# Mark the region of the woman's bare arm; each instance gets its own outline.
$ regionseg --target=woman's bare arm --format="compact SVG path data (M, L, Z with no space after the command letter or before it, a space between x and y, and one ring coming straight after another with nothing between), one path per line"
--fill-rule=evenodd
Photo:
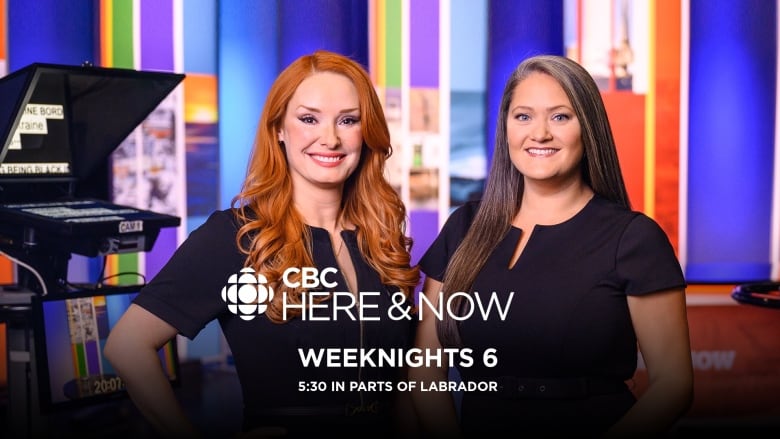
M104 354L123 380L134 403L145 417L163 437L198 437L197 431L186 416L174 393L168 378L163 369L157 351L167 342L177 335L175 328L140 306L132 304L111 331L104 350Z
M684 289L674 289L644 296L628 296L628 305L641 352L648 371L648 386L631 410L608 432L608 437L655 437L667 431L691 406L693 395L693 374Z
M448 380L448 366L440 367L418 367L409 369L410 380L418 384L416 390L412 392L412 400L425 437L456 438L460 436L460 431L453 398L449 391L432 391L422 392L419 388L419 383L427 383L444 381ZM436 330L436 321L433 313L425 313L418 327L415 343L415 348L435 350L442 348ZM428 277L424 284L423 292L432 303L437 304L442 284Z

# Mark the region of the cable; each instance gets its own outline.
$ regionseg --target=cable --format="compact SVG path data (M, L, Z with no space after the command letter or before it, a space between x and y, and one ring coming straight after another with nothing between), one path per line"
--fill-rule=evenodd
M26 263L15 258L0 250L0 255L4 256L13 262L25 268L33 274L39 282L41 286L42 290L42 295L46 296L48 292L46 284L41 276L38 271L31 266Z
M142 285L146 285L146 277L142 273L138 272L121 272L107 276L105 276L98 280L97 287L98 289L102 287L104 282L107 280L118 277L126 275L133 275L139 277L142 281Z
M103 278L104 280L105 271L107 264L108 255L103 255L102 259L102 263L97 281L95 283L96 285L101 284L102 280Z

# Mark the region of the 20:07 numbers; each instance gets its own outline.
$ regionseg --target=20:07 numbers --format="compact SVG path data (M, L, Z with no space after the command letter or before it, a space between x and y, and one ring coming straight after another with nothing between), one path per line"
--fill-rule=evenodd
M94 394L101 394L114 392L122 390L125 388L123 381L120 377L111 377L109 378L101 378L93 381L93 390Z

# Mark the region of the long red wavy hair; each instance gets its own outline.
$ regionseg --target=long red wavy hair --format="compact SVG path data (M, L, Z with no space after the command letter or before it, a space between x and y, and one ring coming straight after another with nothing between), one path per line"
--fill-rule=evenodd
M299 58L282 71L269 90L259 124L242 191L231 201L241 224L237 237L237 246L248 256L245 265L266 276L269 285L276 291L287 291L287 302L300 304L303 290L283 287L281 276L286 268L313 266L311 236L301 216L293 207L293 187L284 151L277 137L288 104L300 83L306 78L318 72L331 72L343 75L351 80L358 92L362 136L364 143L358 167L345 183L341 215L345 222L355 224L358 246L364 258L378 273L383 283L396 288L409 298L419 279L419 268L410 266L411 239L406 234L406 209L400 198L384 177L385 162L392 152L389 132L379 98L367 73L358 63L342 55L325 51L319 51ZM282 294L275 294L265 314L274 322L283 323ZM301 314L294 308L286 310L288 319Z

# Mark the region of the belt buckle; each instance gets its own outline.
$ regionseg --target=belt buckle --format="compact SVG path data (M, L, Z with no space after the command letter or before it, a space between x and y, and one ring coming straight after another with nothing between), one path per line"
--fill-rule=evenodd
M516 399L522 397L526 389L525 385L520 383L519 379L517 377L509 376L502 376L497 379L498 387L497 389L499 394L508 399Z
M345 404L345 416L357 416L367 414L379 414L380 410L380 403L377 399L367 404L362 403L360 404L353 404L349 403Z

